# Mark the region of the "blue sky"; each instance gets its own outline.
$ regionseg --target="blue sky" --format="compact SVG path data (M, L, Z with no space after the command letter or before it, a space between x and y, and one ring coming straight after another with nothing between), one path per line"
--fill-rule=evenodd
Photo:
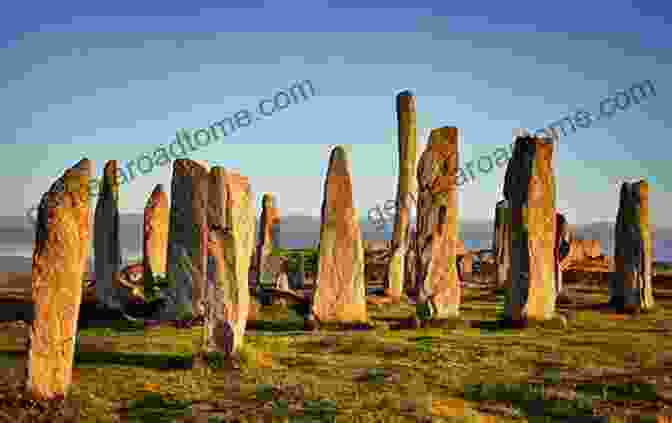
M337 144L351 144L355 203L363 218L369 208L394 197L398 167L394 94L407 88L416 93L419 149L425 144L431 127L458 126L461 136L461 162L475 159L511 142L513 128L538 129L580 108L595 112L602 99L645 79L655 82L656 96L561 139L555 157L558 207L575 224L616 218L620 182L646 177L652 186L652 221L670 227L666 217L672 201L672 174L669 169L672 94L670 7L661 2L583 2L389 1L244 1L218 2L58 2L25 1L0 16L0 101L3 153L0 157L0 179L4 200L0 215L22 215L63 171L84 156L95 161L99 176L106 160L117 159L123 164L172 141L178 128L198 129L247 108L300 80L311 79L317 95L257 122L193 154L192 158L239 170L249 177L259 205L264 192L276 193L282 213L317 215L321 205L324 177L330 149ZM464 219L489 219L501 195L504 167L461 187L460 216ZM122 187L121 212L140 212L157 182L170 187L170 165L139 177Z

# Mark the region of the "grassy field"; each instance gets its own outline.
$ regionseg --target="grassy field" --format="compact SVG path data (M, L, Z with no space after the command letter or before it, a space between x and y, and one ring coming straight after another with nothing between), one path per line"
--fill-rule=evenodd
M616 417L631 414L642 416L638 421L656 421L655 416L672 413L667 407L672 405L672 354L665 354L672 346L672 292L656 290L658 309L651 313L628 316L593 307L607 300L607 290L570 285L570 293L578 304L558 309L569 318L568 329L528 328L520 330L498 329L495 320L502 307L503 297L488 289L465 289L462 316L472 324L456 329L393 330L388 326L415 313L415 305L369 305L369 313L377 327L369 331L305 332L300 315L276 305L262 308L258 321L249 323L239 368L216 368L206 371L190 369L190 357L199 329L111 327L81 330L71 399L83 422L352 422L551 421L582 421L570 416L609 415L612 421L627 421ZM19 421L26 409L12 408L10 398L23 387L27 328L8 328L0 331L0 375L7 392L0 394L2 417Z

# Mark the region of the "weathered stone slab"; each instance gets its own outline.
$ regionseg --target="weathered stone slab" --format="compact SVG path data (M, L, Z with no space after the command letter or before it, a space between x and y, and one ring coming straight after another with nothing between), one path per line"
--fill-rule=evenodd
M400 299L402 294L406 264L405 260L408 248L408 227L410 223L411 210L415 205L412 199L416 191L416 131L415 96L409 91L403 91L397 95L396 101L398 129L399 173L397 193L395 220L392 241L392 255L390 260L386 284L386 294L396 300Z
M511 264L511 212L507 200L502 200L497 203L495 211L495 219L493 243L493 250L495 255L496 273L496 287L510 289L510 284L509 275Z
M157 275L165 276L167 269L167 263L169 223L170 212L167 195L164 191L162 184L158 184L153 191L148 200L144 209L143 230L143 261L145 277L153 277Z
M98 196L94 221L94 261L96 280L96 299L98 304L110 310L121 310L123 305L121 297L124 293L115 282L118 278L122 263L119 233L119 210L118 206L119 188L117 177L117 160L107 161L104 168L100 192Z
M277 207L276 200L272 194L268 193L263 195L262 204L262 210L260 218L258 241L256 256L256 268L261 269L265 269L265 263L268 259L273 249L277 247L277 235L279 231L280 218L279 211ZM260 282L263 272L258 273L258 282Z
M546 320L555 318L555 286L556 282L555 247L555 183L552 165L553 141L548 138L521 137L516 140L513 155L507 166L504 188L504 197L509 203L512 224L511 261L510 276L512 286L505 305L505 315L512 320Z
M569 255L571 243L571 233L565 216L559 213L556 213L556 217L555 256L555 271L556 281L555 285L556 301L564 303L569 302L569 298L563 284L563 274L562 263Z
M420 303L429 303L431 319L448 319L458 317L461 295L457 265L457 254L460 242L458 236L457 213L458 209L457 186L455 182L455 174L458 167L458 130L454 127L444 127L432 130L428 144L419 161L417 174L419 187L417 211L416 264L419 298Z
M177 319L179 312L188 312L195 316L201 314L200 305L202 301L203 289L179 263L182 248L186 251L192 263L201 273L205 273L207 261L207 237L208 233L207 220L209 182L208 171L204 166L192 160L186 159L176 159L174 163L172 180L170 217L168 241L168 256L167 271L174 277L175 285L165 307L161 311L161 319Z
M214 265L210 267L208 290L204 304L206 309L204 326L205 352L219 352L228 356L237 351L243 342L245 328L250 307L250 299L248 275L252 253L255 242L255 232L256 228L254 196L247 178L220 167L213 167L210 177L219 180L210 187L223 187L225 191L224 215L220 217L225 225L215 224L210 226L208 249Z
M615 229L615 240L614 271L610 285L610 303L616 307L628 310L649 310L655 307L651 284L652 270L652 242L649 218L649 186L645 180L633 183L624 182L621 188L619 207Z
M366 306L366 289L364 267L364 251L357 213L353 205L351 172L348 157L343 147L337 146L331 152L325 184L321 220L318 271L313 299L312 312L318 323L363 323L368 321Z
M43 196L39 205L32 268L32 297L35 311L30 332L28 355L27 392L35 399L51 399L67 396L72 382L72 371L77 324L82 296L82 283L90 250L90 232L89 183L93 167L92 162L84 158L60 177Z

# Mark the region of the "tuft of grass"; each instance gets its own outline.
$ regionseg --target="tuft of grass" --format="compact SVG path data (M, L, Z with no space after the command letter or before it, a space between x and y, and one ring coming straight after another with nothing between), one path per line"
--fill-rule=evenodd
M191 402L164 398L160 393L147 393L140 399L131 401L128 407L127 414L129 422L138 423L169 423L175 421L175 417L184 417L187 413L191 412Z

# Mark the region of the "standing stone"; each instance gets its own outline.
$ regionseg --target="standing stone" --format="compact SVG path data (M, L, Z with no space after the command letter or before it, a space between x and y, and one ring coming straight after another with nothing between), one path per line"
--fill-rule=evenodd
M112 160L105 164L100 192L98 196L95 212L94 227L94 262L96 279L95 292L97 303L109 310L121 310L123 306L121 300L122 292L115 283L118 279L122 263L119 233L119 210L118 206L119 186L117 179L117 160Z
M85 268L90 251L90 232L89 182L93 165L88 159L82 159L53 184L48 192L44 194L39 205L32 265L32 297L35 317L31 324L28 353L27 392L35 399L51 399L67 396L71 385L75 342Z
M651 282L652 272L652 245L649 218L649 187L645 179L635 183L623 183L620 193L620 200L615 229L615 246L613 279L610 284L610 303L619 308L629 311L640 310L644 311L652 309L654 305Z
M417 280L416 267L416 234L415 225L411 224L409 227L409 236L408 234L409 245L406 253L404 270L405 274L404 279L404 288L407 295L414 298L417 296L419 283Z
M216 223L210 225L208 249L214 265L210 268L211 272L208 279L213 282L207 284L208 290L205 299L205 321L204 326L205 352L219 352L228 356L237 351L243 343L244 333L250 307L250 297L248 277L252 252L255 242L255 232L256 228L254 196L247 178L220 167L214 167L211 171L211 187L220 191L221 198L225 198L221 215L212 216Z
M459 245L457 217L458 205L457 187L455 183L455 171L458 166L458 130L454 127L445 127L431 130L429 142L419 161L417 174L419 190L417 216L416 255L416 270L418 277L419 302L429 305L430 319L458 318L461 295L457 265L457 254Z
M503 288L510 289L510 284L509 275L511 264L511 214L507 200L502 200L497 203L495 211L495 219L493 243L493 249L495 257L496 272L495 275L497 288Z
M473 253L466 250L465 254L458 256L460 263L459 262L460 279L465 280L469 279L473 271Z
M296 257L297 262L295 271L289 272L289 287L292 289L303 289L305 285L305 257L303 253L301 253Z
M174 278L175 284L171 298L166 304L161 314L161 319L177 319L180 312L190 313L195 317L201 313L200 306L204 289L198 281L194 281L191 275L179 263L182 248L186 251L193 265L202 273L206 272L207 258L207 238L208 175L208 170L202 165L189 159L178 159L174 161L171 192L171 203L168 242L168 256L167 271Z
M555 315L555 240L555 184L552 165L553 143L549 138L520 137L516 140L513 155L507 166L504 187L504 197L508 200L511 212L512 232L510 277L511 281L511 291L506 301L505 310L506 317L514 321L533 320L541 321L553 319Z
M571 233L566 218L561 213L556 213L556 219L555 256L555 271L556 281L555 285L556 301L559 303L566 303L570 302L569 298L563 284L562 274L562 263L569 254L571 239Z
M263 270L257 273L258 278L257 282L260 283L265 264L272 252L273 248L277 248L277 237L280 220L278 210L276 207L276 201L272 194L267 193L263 195L262 204L262 210L260 218L260 223L255 267Z
M357 213L353 206L352 185L349 159L343 147L337 146L331 152L325 183L321 220L318 267L312 307L314 318L320 323L347 323L368 322L366 305L366 290L364 266L364 251Z
M397 95L398 144L399 152L399 174L396 204L396 211L392 243L392 253L389 263L387 279L386 294L396 300L400 299L402 294L405 272L405 263L408 247L408 227L410 222L411 210L414 205L413 197L416 190L416 131L415 98L410 91L403 91Z
M143 265L145 276L153 278L156 275L165 276L167 268L166 257L167 259L169 224L169 210L168 199L162 184L158 184L153 191L148 200L144 209L143 232Z

